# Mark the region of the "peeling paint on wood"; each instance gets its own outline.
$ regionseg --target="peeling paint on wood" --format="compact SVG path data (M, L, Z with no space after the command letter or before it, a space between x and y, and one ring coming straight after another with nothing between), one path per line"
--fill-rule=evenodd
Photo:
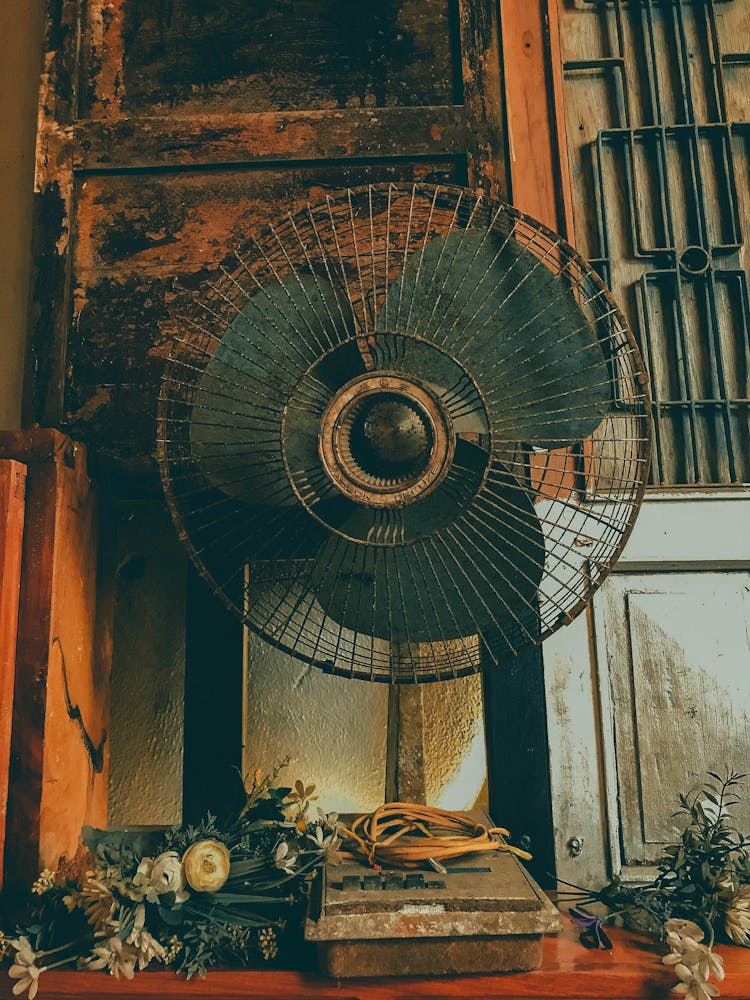
M356 5L338 0L276 0L248 8L234 0L219 0L208 7L189 1L146 3L141 0L98 0L80 5L51 0L40 111L35 306L27 418L63 425L102 454L114 457L121 467L150 461L155 434L154 418L160 370L177 327L181 305L229 247L248 238L272 218L336 188L367 182L417 180L471 184L499 196L505 189L499 42L496 8L490 0L370 0Z
M308 107L406 106L453 103L453 55L450 42L450 5L448 0L279 0L254 4L251 12L241 0L220 0L209 5L189 0L128 0L122 25L124 112L190 115L208 110L269 111ZM101 94L90 109L93 116L100 112ZM95 12L103 3L92 3Z
M121 118L112 122L90 121L77 123L75 130L74 166L77 171L126 171L137 169L196 167L218 164L375 157L463 156L472 140L465 109L446 105L414 108L385 108L299 111L256 114L207 115L184 118L165 117Z
M359 183L417 178L451 182L457 178L454 165L426 162L418 164L327 166L281 171L222 171L220 185L214 173L199 172L176 175L90 177L80 185L77 197L78 208L73 330L69 339L65 423L73 433L115 458L149 457L154 451L156 403L161 367L181 329L180 320L194 291L220 261L226 248L245 242L284 210L292 211L328 190Z

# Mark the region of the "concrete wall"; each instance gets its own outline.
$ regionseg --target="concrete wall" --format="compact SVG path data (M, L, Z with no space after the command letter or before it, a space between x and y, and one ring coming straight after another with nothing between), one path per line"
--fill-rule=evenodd
M294 759L284 778L315 783L320 794L319 805L327 811L352 812L371 811L383 802L386 785L386 741L388 714L388 688L384 685L328 675L295 660L247 632L244 757L244 771L269 770L288 755ZM424 685L424 754L427 803L444 808L467 809L482 801L486 771L481 682L477 676Z
M0 273L2 285L0 296L0 429L14 429L20 425L29 277L34 152L44 4L41 0L4 0L0 5L0 202L3 222L0 228Z
M118 571L111 685L109 820L111 826L166 824L180 823L182 812L185 649L186 553L161 502L130 504L122 509L118 529Z

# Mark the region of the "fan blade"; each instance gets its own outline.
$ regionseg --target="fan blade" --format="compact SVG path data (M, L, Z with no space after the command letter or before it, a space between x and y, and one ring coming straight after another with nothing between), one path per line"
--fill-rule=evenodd
M286 478L278 446L283 408L295 384L321 353L346 340L352 327L351 311L343 310L333 285L314 275L293 275L276 284L261 288L243 307L227 329L198 382L191 403L190 436L194 457L210 481L218 488L251 504L293 504L296 500ZM325 386L313 384L309 392L325 404L328 395Z
M378 318L377 329L424 337L454 354L480 384L494 432L506 441L520 440L546 448L559 448L590 436L609 410L609 374L596 332L563 280L517 240L482 231L462 230L431 239L410 257L401 277L390 286L387 305Z
M324 384L331 395L348 382L362 374L367 370L356 339L351 339L342 344L334 350L324 356L315 366L310 375L315 381Z
M375 334L368 342L375 368L394 371L415 376L428 386L441 400L450 416L456 433L487 434L489 429L483 403L472 380L462 367L432 344L412 337L388 333Z
M510 637L534 617L534 602L544 565L544 537L528 491L498 463L493 463L492 483L482 506L475 505L452 525L440 529L433 535L399 547L363 545L337 538L324 544L310 583L326 613L345 628L394 642L422 642L452 640L492 629Z

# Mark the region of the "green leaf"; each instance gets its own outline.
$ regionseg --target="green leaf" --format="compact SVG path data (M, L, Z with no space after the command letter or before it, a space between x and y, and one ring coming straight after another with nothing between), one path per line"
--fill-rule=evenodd
M184 915L183 908L175 908L171 909L163 906L158 906L158 912L160 917L168 926L178 926L184 922Z

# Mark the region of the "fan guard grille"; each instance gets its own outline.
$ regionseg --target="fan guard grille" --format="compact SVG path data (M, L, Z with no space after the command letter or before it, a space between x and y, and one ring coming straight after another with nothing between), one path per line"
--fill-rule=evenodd
M475 671L539 642L582 610L619 555L638 511L649 465L649 409L643 364L632 335L610 294L595 273L558 235L507 205L489 202L459 187L381 185L340 192L288 216L230 255L195 298L164 372L159 407L158 451L164 487L177 527L196 564L222 599L248 626L290 654L337 674L390 682L446 679Z

